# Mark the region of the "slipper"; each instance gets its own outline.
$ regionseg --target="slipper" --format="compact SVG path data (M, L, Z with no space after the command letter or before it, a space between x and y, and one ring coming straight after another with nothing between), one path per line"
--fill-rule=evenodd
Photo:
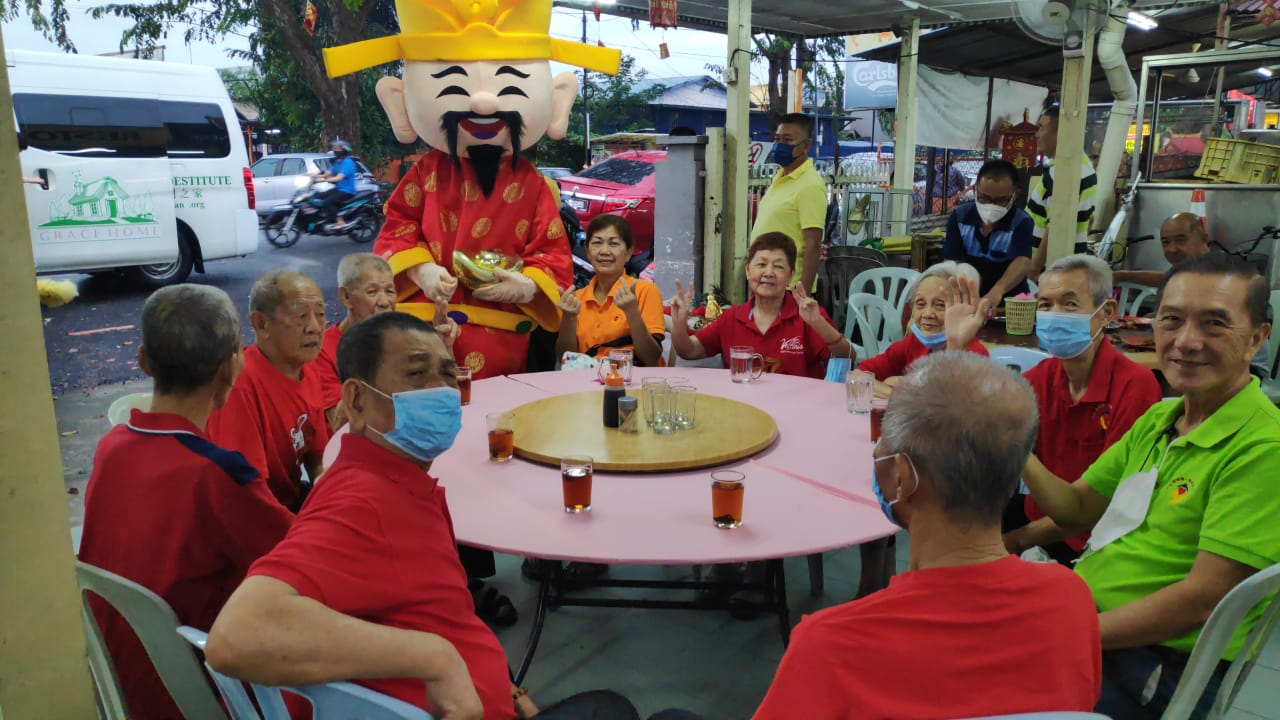
M564 573L567 580L571 582L584 582L596 579L608 573L609 567L607 564L590 563L582 562L570 562L565 569Z
M499 593L495 588L486 585L483 580L475 579L468 582L468 588L472 595L476 613L478 617L488 624L503 627L513 626L518 620L518 615L516 609L508 597Z

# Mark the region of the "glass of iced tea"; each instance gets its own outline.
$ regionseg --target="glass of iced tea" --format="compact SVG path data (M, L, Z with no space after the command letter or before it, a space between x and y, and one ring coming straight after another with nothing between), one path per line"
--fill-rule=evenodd
M583 513L591 510L591 505L593 470L593 459L589 456L566 456L561 460L563 499L564 512L571 513Z
M465 406L470 404L471 396L472 375L470 369L465 367L458 367L456 379L461 398L461 404Z
M870 420L870 438L873 443L880 439L882 426L882 422L887 405L887 401L878 398L873 401L869 414Z
M514 447L514 414L510 412L497 412L487 414L489 455L491 461L500 462L508 462L513 455Z
M711 488L713 520L717 528L738 528L742 523L745 475L741 472L730 470L713 471Z

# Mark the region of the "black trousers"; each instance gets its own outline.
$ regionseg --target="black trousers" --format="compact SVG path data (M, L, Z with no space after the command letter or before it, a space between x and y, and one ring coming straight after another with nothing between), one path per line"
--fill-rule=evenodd
M321 193L318 197L324 201L321 210L325 217L331 221L336 219L339 207L355 196L335 188Z

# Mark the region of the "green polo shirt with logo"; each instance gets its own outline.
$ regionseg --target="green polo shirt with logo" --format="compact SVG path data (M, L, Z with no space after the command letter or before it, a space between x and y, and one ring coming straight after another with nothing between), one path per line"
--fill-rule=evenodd
M1159 464L1158 477L1145 521L1136 529L1099 550L1086 552L1075 568L1089 586L1100 613L1148 596L1186 577L1200 550L1262 570L1280 561L1280 411L1261 390L1256 378L1192 431L1169 442L1168 430L1184 410L1180 398L1158 403L1136 421L1130 431L1087 469L1082 479L1096 491L1110 499L1123 479ZM1261 610L1256 608L1234 634L1223 657L1233 660ZM1198 630L1161 644L1190 653L1199 635Z

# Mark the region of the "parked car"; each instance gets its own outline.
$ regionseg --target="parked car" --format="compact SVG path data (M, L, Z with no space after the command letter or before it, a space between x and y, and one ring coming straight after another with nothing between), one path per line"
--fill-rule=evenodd
M289 153L265 156L251 166L258 216L263 219L279 206L290 202L296 192L311 185L310 174L328 171L333 159L332 153ZM380 186L367 166L361 160L356 159L357 170L356 185L357 194L369 190L379 190Z
M579 172L559 179L563 201L576 211L584 229L597 214L615 214L624 217L631 226L633 238L633 260L627 264L629 271L644 267L651 261L654 237L655 179L656 164L666 160L667 151L628 151L618 153Z
M564 177L572 175L573 171L569 168L565 167L538 167L538 171L546 177L557 181Z

